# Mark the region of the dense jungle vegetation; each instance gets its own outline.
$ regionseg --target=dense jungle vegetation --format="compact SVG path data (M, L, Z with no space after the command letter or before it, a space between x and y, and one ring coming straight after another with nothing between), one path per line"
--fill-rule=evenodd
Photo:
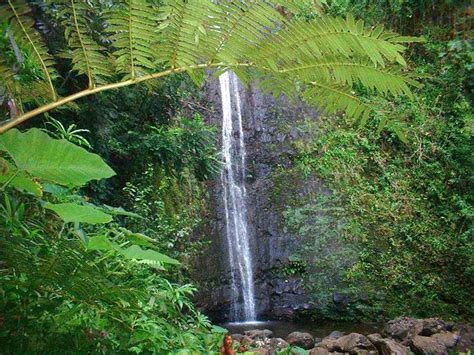
M214 325L193 306L192 260L210 243L199 230L206 218L209 179L217 177L221 168L216 129L205 123L199 97L209 69L219 74L231 68L244 83L259 79L262 90L291 97L296 94L308 103L325 110L319 122L309 121L298 127L308 138L295 142L294 170L303 178L318 174L333 193L296 201L284 212L288 228L298 231L301 252L295 255L289 269L307 279L318 308L313 317L374 320L403 314L468 320L474 318L473 153L473 71L472 10L468 1L395 0L259 1L226 2L212 1L75 1L57 0L31 1L9 0L0 6L0 99L2 124L0 128L0 353L217 353L226 330ZM354 301L341 311L330 302L335 288ZM348 245L337 254L323 253L334 242Z

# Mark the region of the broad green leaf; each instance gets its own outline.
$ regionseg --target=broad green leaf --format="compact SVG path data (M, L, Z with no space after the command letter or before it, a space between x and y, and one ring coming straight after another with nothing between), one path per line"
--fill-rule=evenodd
M122 231L132 243L137 245L150 247L154 245L156 243L155 240L141 233L135 233L128 230L124 228L120 228L120 231Z
M4 150L11 156L18 168L26 171L32 175L47 181L63 185L67 185L80 186L92 180L96 180L112 177L115 173L98 155L88 152L84 149L64 140L53 139L44 132L38 129L34 128L23 133L15 129L10 130L0 136L0 149Z
M43 191L47 193L49 193L58 198L63 198L69 195L70 195L70 189L63 187L59 185L49 183L45 183L44 185L43 183Z
M104 235L100 235L91 237L90 236L87 246L88 249L95 250L111 250L115 249L113 243Z
M8 171L3 176L0 171L0 186L8 182L8 185L17 189L23 192L30 193L38 197L42 196L43 192L42 186L37 182L35 181L24 172L20 171L19 173L10 163L5 162L8 167Z
M164 263L173 264L177 265L180 264L178 261L158 252L149 249L145 250L141 248L137 245L133 245L121 251L121 254L130 259L145 260Z
M103 210L107 213L108 213L112 215L120 215L138 218L144 218L138 214L124 210L122 207L113 207L106 205L104 205L100 207Z
M73 222L95 224L100 224L107 223L112 221L112 216L108 215L97 208L92 206L85 206L73 203L67 203L55 204L47 203L44 207L53 211L59 215L66 223Z

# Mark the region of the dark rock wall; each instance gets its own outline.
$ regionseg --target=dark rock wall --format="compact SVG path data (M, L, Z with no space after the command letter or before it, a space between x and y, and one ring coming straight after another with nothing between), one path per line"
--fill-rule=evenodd
M275 270L288 263L288 259L298 248L298 238L285 231L282 214L290 199L302 197L311 192L323 189L317 178L302 182L296 174L278 174L291 168L291 156L296 154L291 142L299 137L298 122L308 117L317 118L317 112L299 103L290 103L284 98L275 99L270 95L263 94L253 85L248 88L241 87L240 95L242 104L243 124L247 154L247 173L246 184L248 195L248 221L253 257L257 310L260 318L293 318L306 309L310 308L309 298L302 286L302 280L298 277L278 277ZM209 186L210 202L209 222L204 233L213 242L204 256L196 260L194 277L198 282L200 292L197 296L198 305L214 320L228 320L230 304L230 286L227 248L225 241L225 224L220 180L218 176ZM219 82L214 78L207 83L208 113L206 119L218 128L218 135L220 140L222 119Z

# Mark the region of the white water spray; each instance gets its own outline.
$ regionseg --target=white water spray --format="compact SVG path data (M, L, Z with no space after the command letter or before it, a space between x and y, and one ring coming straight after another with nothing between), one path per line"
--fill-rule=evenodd
M241 104L238 79L234 73L229 71L219 76L221 94L223 119L222 128L222 156L224 160L224 166L221 176L224 203L226 227L226 237L228 246L233 296L232 309L234 320L252 321L256 319L252 263L252 258L250 248L247 221L245 178L245 149L242 120ZM239 297L242 296L243 307L238 306ZM234 115L238 121L234 124Z

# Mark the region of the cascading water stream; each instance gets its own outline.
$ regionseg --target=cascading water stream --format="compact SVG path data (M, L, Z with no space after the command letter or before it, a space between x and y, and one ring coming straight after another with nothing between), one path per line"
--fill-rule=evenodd
M252 258L250 247L247 220L246 193L245 184L245 148L242 124L241 102L239 92L239 83L235 73L227 71L219 77L221 94L223 119L222 128L222 155L224 162L224 166L221 176L224 203L226 227L226 236L228 247L232 286L232 310L234 321L238 320L251 321L256 319L253 279ZM243 307L239 307L239 299L242 295ZM234 118L238 121L234 125Z

